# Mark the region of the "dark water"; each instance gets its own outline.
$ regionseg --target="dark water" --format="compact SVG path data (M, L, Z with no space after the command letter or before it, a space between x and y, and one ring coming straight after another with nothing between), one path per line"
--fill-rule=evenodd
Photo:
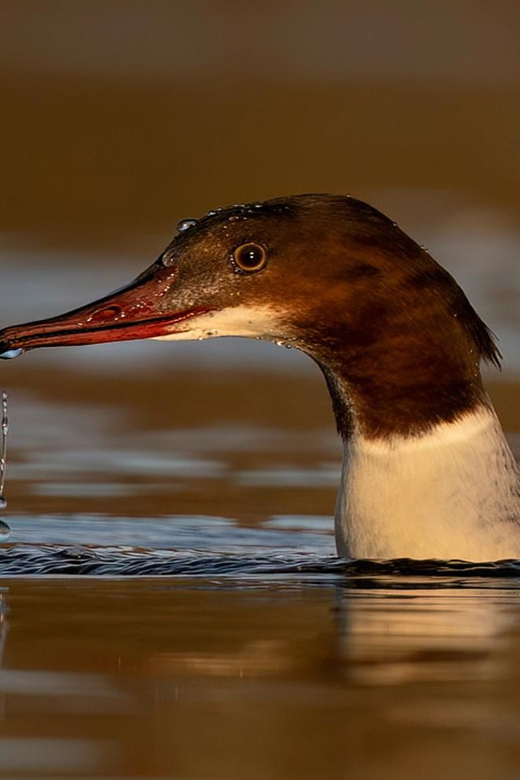
M338 559L334 553L324 556L304 548L295 553L251 553L249 547L229 553L209 552L205 549L178 550L137 548L129 545L113 547L109 546L40 544L2 544L0 548L0 568L3 576L22 575L26 576L51 575L123 577L128 576L160 577L179 576L184 577L221 578L224 587L228 578L233 578L237 587L251 585L255 587L269 586L273 581L300 586L336 585L347 588L367 588L384 586L405 589L417 587L483 588L487 587L515 589L520 586L520 560L481 562L397 559L387 561ZM199 531L219 544L211 532L212 519L208 518ZM270 542L274 536L283 547L284 534L275 535L263 532L254 534L263 541L264 535ZM301 542L308 541L308 535L300 534ZM93 531L96 525L95 521L90 524Z

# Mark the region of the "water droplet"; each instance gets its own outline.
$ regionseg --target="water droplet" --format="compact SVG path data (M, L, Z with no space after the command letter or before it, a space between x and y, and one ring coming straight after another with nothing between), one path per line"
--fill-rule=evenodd
M0 450L0 509L7 507L7 502L4 496L6 473L7 443L7 437L9 425L8 422L7 399L7 394L5 390L2 393L1 407L2 411L1 425L2 439Z
M0 521L0 541L6 541L10 537L11 533L11 529L8 524L3 521ZM4 498L0 496L0 500L6 503Z
M175 257L166 252L158 259L157 263L163 267L168 267L174 264L175 260Z
M112 305L101 309L97 309L86 318L86 323L95 323L99 322L103 323L108 320L125 316L119 305Z
M197 220L192 218L186 218L188 219L184 219L180 220L177 226L177 231L179 232L183 232L192 227L197 223Z
M23 353L23 349L19 348L17 348L13 349L7 350L2 353L0 353L0 359L11 359L15 358L19 356Z

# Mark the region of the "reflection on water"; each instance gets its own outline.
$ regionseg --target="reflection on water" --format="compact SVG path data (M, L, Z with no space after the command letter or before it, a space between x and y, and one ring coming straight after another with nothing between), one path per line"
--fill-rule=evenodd
M251 778L374 777L452 777L461 770L476 778L514 776L518 758L518 654L520 650L519 612L517 590L391 590L382 586L365 593L347 586L311 588L280 583L259 589L178 579L89 581L85 580L5 580L2 596L2 668L0 672L0 772L110 776Z

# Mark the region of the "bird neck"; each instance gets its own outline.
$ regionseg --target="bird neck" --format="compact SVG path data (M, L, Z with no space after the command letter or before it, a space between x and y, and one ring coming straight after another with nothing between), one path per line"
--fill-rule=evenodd
M367 437L355 426L344 440L344 459L342 480L336 508L336 538L339 555L366 558L455 558L478 561L520 557L520 484L516 463L491 404L481 403L452 422L440 422L421 435L407 436L396 434L382 438Z
M339 433L346 439L355 428L367 438L387 438L397 435L405 437L423 435L442 422L450 423L476 408L489 402L482 383L478 354L449 353L441 343L435 343L430 339L428 343L419 342L415 347L399 348L381 341L368 348L348 352L339 350L332 357L327 354L327 361L319 362L327 382Z

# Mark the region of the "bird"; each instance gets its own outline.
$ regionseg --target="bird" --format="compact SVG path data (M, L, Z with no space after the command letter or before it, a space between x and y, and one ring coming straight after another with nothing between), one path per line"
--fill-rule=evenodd
M171 341L236 336L267 340L299 349L315 361L325 379L343 449L343 469L335 510L335 539L339 557L389 559L399 558L486 561L520 558L520 478L517 465L481 377L482 361L499 366L501 357L493 334L479 317L455 279L391 219L367 203L350 196L321 193L289 196L215 209L200 218L180 220L175 237L158 258L130 284L94 302L59 316L6 328L0 332L0 357L11 358L37 347L79 345L147 338Z

